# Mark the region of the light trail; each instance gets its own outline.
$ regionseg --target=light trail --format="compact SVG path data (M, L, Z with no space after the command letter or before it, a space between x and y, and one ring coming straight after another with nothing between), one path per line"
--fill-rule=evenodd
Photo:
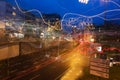
M107 21L118 20L120 20L120 18L119 18L107 19L99 16L98 18L100 18Z
M19 6L17 1L15 0L15 2L17 6L17 8L18 8L20 12L25 13L31 12L35 12L39 13L39 14L41 17L44 23L48 25L48 26L52 26L50 24L45 21L43 17L41 12L40 11L36 9L32 9L27 11L23 11Z
M116 6L120 7L120 5L117 3L111 0L112 1L108 1L115 4Z
M108 52L112 51L116 51L120 52L120 48L112 47L108 48L103 48L104 53L106 51L110 51Z
M114 1L110 0L106 2L108 2L110 3L110 2L114 4L120 8L120 4L119 4ZM117 15L113 15L112 17L118 15L120 14L115 14ZM117 19L112 19L115 20Z
M80 50L80 46L77 46L77 47L73 49L70 53L71 55L68 56L69 62L69 66L70 66L67 72L65 72L65 73L61 78L60 80L75 80L83 75L83 70L85 66L88 66L88 62L87 57L83 56Z
M109 17L113 17L118 15L119 17L120 13L117 14L113 15L109 15Z
M112 10L108 10L103 12L96 15L90 16L87 17L89 18L93 18L98 17L103 14L114 11L120 11L120 9L114 9Z
M102 0L105 2L113 3L114 4L119 7L120 7L120 5L114 1L112 0L107 0L109 1Z
M71 57L70 55L69 58L70 59L69 66L70 66L67 72L65 72L65 73L61 78L60 80L75 80L81 76L83 75L82 69L83 71L84 66L86 66L86 61L84 61L84 57L80 56L81 54L80 53L76 53L76 50L73 55L72 53ZM78 51L78 50L77 49L77 51ZM73 51L72 50L72 52L73 52Z
M104 20L118 20L119 18L116 19L104 19L104 18L100 17L101 15L105 14L105 13L112 12L112 11L120 11L120 9L113 9L113 10L108 10L98 14L92 16L85 16L85 15L81 15L76 13L65 13L64 16L63 16L60 24L61 24L61 29L60 30L62 30L63 29L63 25L62 23L67 15L76 15L76 16L80 16L80 19L82 16L83 18L95 18L95 17L98 17ZM17 1L15 0L15 2L20 12L21 11L22 13L32 12L35 11L35 12L39 13L40 16L40 15L44 23L47 24L48 26L52 26L50 24L45 21L40 11L36 9L32 9L32 10L24 11L19 7L19 5L18 5ZM111 1L107 1L107 2L110 2L116 5L116 6L120 7L120 5L115 2L111 0ZM72 22L76 21L77 19ZM78 18L79 19L79 18Z
M51 27L51 25L45 21L45 20L42 15L42 14L39 10L35 9L27 10L29 11L24 11L20 8L18 3L17 0L15 0L16 5L19 11L23 13L33 12L37 12L41 17L43 22L47 25ZM59 46L60 44L58 45L58 49L59 51ZM38 48L42 48L40 47L42 46L38 47ZM62 29L63 28L59 29L62 30ZM58 41L60 42L60 40ZM24 25L25 25L25 24L24 23ZM40 45L41 45L41 44L40 43ZM58 53L59 55L59 52Z
M74 22L80 18L83 18L81 17L89 19L90 17L90 19L95 18L97 17L102 19L105 20L109 21L110 20L120 20L120 18L107 19L100 16L106 13L116 11L120 11L120 9L114 9L112 10L108 10L98 14L92 16L88 16L82 15L75 13L66 13L63 17L61 23L61 27L63 27L62 23L63 23L64 20L67 15L72 15L81 16L79 17L73 21L72 22ZM68 22L70 26L71 22L69 21ZM71 26L72 26L73 25L71 25Z
M101 15L109 12L116 11L120 11L120 9L115 9L111 10L108 10L103 12L96 15L90 16L81 15L76 13L66 13L63 17L61 23L61 27L62 25L63 20L64 21L65 16L70 15L70 14L80 16L78 19L82 17L84 18L88 17L89 18L93 18L97 17L102 19L105 20L109 20L107 21L112 20L119 20L119 18L111 19L107 19L100 17ZM117 3L111 0L110 0L106 2L110 2L114 4L119 7L120 7L120 5ZM75 22L77 20L76 18Z
M120 9L114 9L112 10L108 10L100 13L92 16L88 16L82 15L75 13L67 13L63 16L62 20L64 21L65 16L70 15L74 15L79 16L85 18L93 18L98 17L103 14L114 11L120 11Z
M69 23L69 26L73 26L70 24L73 23L81 18L86 18L87 19L91 18L92 19L97 17L102 19L105 20L119 20L120 18L106 19L100 16L106 13L116 11L120 11L120 9L114 9L112 10L108 10L92 16L87 16L75 13L65 13L63 17L62 16L61 25L61 29L60 30L64 29L63 28L63 21L65 21L65 19L68 15L72 15L79 16L76 20L75 18L74 20L69 22L68 20ZM19 6L16 0L15 1L15 2L20 12L21 11L23 13L31 12L35 11L35 12L39 13L39 14L41 17L44 23L48 25L48 26L52 26L50 24L45 21L40 11L36 9L29 10L27 11L23 11ZM110 2L114 4L119 7L120 7L120 5L113 1L107 1ZM88 22L87 21L87 23L88 23ZM24 24L25 24L25 23L24 22Z

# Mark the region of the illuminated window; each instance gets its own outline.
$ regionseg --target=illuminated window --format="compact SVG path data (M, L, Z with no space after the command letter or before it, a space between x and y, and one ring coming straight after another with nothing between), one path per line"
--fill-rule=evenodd
M16 16L16 13L14 12L11 13L13 14L11 15Z

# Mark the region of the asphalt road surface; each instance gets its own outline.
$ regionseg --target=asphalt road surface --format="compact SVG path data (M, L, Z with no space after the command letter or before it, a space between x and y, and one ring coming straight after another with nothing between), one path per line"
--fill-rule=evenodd
M0 80L59 80L60 78L63 74L69 67L68 61L70 60L66 57L69 56L70 56L72 49L68 49L70 48L67 49L61 53L60 53L61 55L57 57L53 56L45 56L45 54L43 53L33 53L29 55L25 55L17 57L12 59L8 59L6 60L0 61ZM53 51L55 53L57 52L56 49L57 48L53 48L52 52ZM66 46L64 47L69 47L67 46Z

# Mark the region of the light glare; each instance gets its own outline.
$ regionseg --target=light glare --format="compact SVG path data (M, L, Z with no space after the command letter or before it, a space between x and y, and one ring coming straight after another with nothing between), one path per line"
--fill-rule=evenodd
M89 0L79 0L79 2L86 4L87 4Z

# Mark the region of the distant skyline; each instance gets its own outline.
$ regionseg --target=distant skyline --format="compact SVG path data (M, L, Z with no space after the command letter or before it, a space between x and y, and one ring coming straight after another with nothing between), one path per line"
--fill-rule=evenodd
M120 0L107 0L110 2L105 2L102 0L88 0L88 3L86 4L82 3L78 0L16 0L18 3L20 7L21 8L27 10L36 9L40 11L41 13L50 14L55 13L60 14L61 18L62 17L67 13L74 13L86 16L91 16L101 13L106 10L110 10L117 9L114 11L112 11L105 14L104 12L102 15L93 17L92 20L93 18L93 23L97 24L101 24L105 21L104 20L100 18L100 17L108 19L118 19L113 21L117 21L116 22L120 21ZM5 0L13 4L13 5L17 5L15 3L15 0ZM75 14L71 15L74 16L74 15Z

